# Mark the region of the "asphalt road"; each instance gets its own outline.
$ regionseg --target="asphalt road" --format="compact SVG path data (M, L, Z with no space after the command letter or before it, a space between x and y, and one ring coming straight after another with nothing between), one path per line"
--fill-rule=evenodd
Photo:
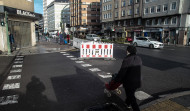
M14 66L10 71L9 80L5 80L1 87L2 91L0 93L0 110L7 111L68 111L83 111L85 108L109 102L114 102L118 104L123 108L123 101L125 97L124 93L118 96L113 96L110 98L106 97L103 91L104 89L104 83L110 80L110 77L100 75L107 75L118 72L121 65L122 60L125 56L125 50L127 45L116 44L114 47L114 57L116 60L109 61L100 59L95 59L83 60L83 64L82 62L76 62L80 60L70 59L79 57L79 51L72 51L68 52L31 55L29 55L22 57L17 57L15 61ZM190 69L189 48L181 47L166 47L163 49L154 49L142 48L138 47L138 55L143 59L143 64L142 73L143 77L142 81L143 85L138 91L137 98L139 104L141 105L153 99L159 98L165 96L172 93L179 92L190 89L190 80L189 82L190 74L189 76ZM84 66L85 63L88 66Z

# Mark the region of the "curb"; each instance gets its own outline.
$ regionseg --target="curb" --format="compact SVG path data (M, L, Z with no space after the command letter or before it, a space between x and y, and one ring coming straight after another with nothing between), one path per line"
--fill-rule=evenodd
M190 91L185 91L176 93L170 94L168 94L160 96L162 98L154 100L146 104L140 106L140 109L144 109L150 106L159 102L163 102L163 101L171 99L176 98L181 96L190 95Z

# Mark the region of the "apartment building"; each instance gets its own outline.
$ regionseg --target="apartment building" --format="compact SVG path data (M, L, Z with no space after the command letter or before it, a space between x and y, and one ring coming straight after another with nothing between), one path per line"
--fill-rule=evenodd
M144 7L143 11L143 18L145 21L145 27L143 31L145 37L146 36L150 36L154 38L156 38L160 41L167 42L174 44L181 44L186 45L189 38L189 28L188 28L190 25L190 14L189 16L190 8L190 1L188 0L143 0Z
M1 22L4 22L5 24L3 27L1 24L0 29L1 27L0 36L1 34L0 41L0 50L3 51L9 51L9 44L8 34L9 31L12 35L13 34L17 48L21 48L30 46L34 46L36 44L35 27L35 21L41 18L43 16L40 14L34 13L34 1L32 0L1 0L0 3L0 16ZM7 23L7 24L5 23L6 21ZM7 31L8 28L8 32Z
M102 28L101 32L105 34L106 35L111 36L109 37L115 36L114 20L114 5L115 7L114 2L114 0L101 0L101 18Z
M71 29L72 33L83 35L87 34L88 33L96 33L100 31L101 30L100 17L100 0L70 0L70 5L71 3L70 9L71 13L70 20Z
M54 1L47 6L47 10L48 24L48 32L53 32L57 31L55 32L59 31L60 33L61 29L61 25L60 27L61 20L62 16L61 18L61 13L63 9L65 6L69 6L69 0L56 0Z
M108 36L123 37L131 37L138 36L142 35L143 26L142 21L142 11L141 13L142 5L142 1L140 0L102 0L102 27L104 28L103 31L104 33L110 30L111 34L111 35ZM110 7L111 5L111 9Z
M50 3L54 1L55 0L43 0L43 12L44 26L44 32L47 33L48 29L48 22L47 11L47 7Z

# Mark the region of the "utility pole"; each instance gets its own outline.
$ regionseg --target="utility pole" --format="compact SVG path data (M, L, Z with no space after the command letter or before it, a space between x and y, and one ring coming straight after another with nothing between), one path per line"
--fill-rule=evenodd
M5 25L6 29L7 41L8 54L9 56L11 54L10 49L10 44L8 30L8 25L7 12L5 10Z

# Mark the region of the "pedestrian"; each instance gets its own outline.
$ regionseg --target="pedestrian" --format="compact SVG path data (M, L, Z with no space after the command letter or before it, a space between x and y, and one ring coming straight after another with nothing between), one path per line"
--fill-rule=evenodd
M67 34L67 42L69 45L70 36L71 35Z
M124 59L122 63L122 65L116 77L115 78L115 82L122 83L125 90L126 96L127 97L125 102L129 109L131 105L133 110L134 111L140 111L139 107L136 101L135 95L135 91L139 88L141 87L141 73L142 61L140 57L136 55L137 52L136 47L132 46L128 46L126 50L127 55Z
M63 45L64 43L63 33L61 31L59 35L60 39L60 45Z
M15 40L13 34L10 33L10 30L9 32L9 39L11 52L13 52L13 50L16 50Z

